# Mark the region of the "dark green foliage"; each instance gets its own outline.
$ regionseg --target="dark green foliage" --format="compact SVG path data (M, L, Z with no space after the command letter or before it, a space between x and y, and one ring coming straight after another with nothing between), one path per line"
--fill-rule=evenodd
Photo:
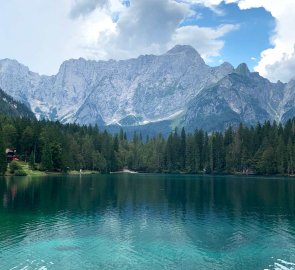
M29 161L29 165L32 169L38 166L42 169L48 171L93 170L105 173L121 170L125 168L142 172L197 173L284 174L295 174L295 119L288 121L285 126L274 123L266 122L250 128L242 125L236 128L229 128L224 132L214 132L209 135L201 130L197 130L193 133L186 133L183 128L180 133L176 128L166 139L160 135L145 138L139 133L134 133L132 140L128 140L123 130L117 135L99 131L97 127L81 126L74 124L63 125L57 122L39 121L22 118L11 118L0 116L0 125L2 129L0 140L0 174L4 173L6 169L6 162L4 150L7 146L16 150L21 159ZM20 167L14 168L14 161L10 166L13 172L21 174Z
M35 168L35 163L34 152L31 152L31 154L29 158L29 165L30 169L34 170Z
M20 170L16 170L14 173L15 176L25 176L28 174L22 169L18 169Z
M8 124L4 124L2 128L2 136L4 143L6 147L11 148L15 147L16 143L17 135L17 131L15 127L11 124L7 123Z
M49 143L45 143L44 147L43 148L41 162L42 169L47 170L51 170L53 169L52 154L51 149Z
M6 157L5 150L3 142L2 136L0 136L0 174L2 177L5 173L7 168L7 161Z
M56 142L55 142L50 145L51 149L50 148L52 163L52 167L56 170L61 170L63 166L62 161L62 148L60 144Z
M186 168L186 134L184 128L182 128L180 143L179 152L180 164L180 168L183 172Z
M35 119L35 117L32 111L23 104L14 100L11 96L7 95L1 88L0 90L0 114L6 115L12 117L23 117L33 119Z
M22 168L22 167L18 161L12 161L9 165L9 169L10 173L16 176L25 176L27 175L25 171Z
M9 165L9 170L12 175L13 173L14 175L15 171L22 169L21 165L16 161L12 161Z

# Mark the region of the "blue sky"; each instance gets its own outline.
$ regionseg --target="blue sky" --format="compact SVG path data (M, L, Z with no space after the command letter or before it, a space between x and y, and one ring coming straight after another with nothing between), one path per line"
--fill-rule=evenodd
M219 60L227 61L236 66L243 62L247 63L250 69L253 69L260 57L260 53L264 50L271 47L270 40L271 35L275 27L275 19L263 8L255 8L244 10L240 9L237 4L225 4L223 3L218 6L218 14L211 9L200 5L194 5L193 9L196 11L196 15L186 19L181 25L187 25L196 24L202 27L216 27L222 24L238 24L240 28L227 34L223 37L225 44L220 52L220 56L213 59L212 64L219 64Z
M28 66L32 71L48 75L57 73L62 62L71 58L82 58L97 60L120 59L126 59L145 54L160 54L164 53L176 44L184 44L193 46L201 55L209 65L217 65L224 61L229 62L235 66L242 62L247 63L251 70L255 70L272 81L281 80L286 82L295 77L295 53L294 49L295 41L295 0L138 0L52 0L48 1L30 0L24 1L18 0L0 1L0 42L1 46L0 59L7 58L12 58Z

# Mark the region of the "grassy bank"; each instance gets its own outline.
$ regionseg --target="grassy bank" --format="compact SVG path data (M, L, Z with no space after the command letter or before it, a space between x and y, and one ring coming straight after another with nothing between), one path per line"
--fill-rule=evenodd
M20 167L21 170L28 176L40 176L59 175L82 175L97 174L100 172L88 170L83 170L82 172L78 171L69 171L66 173L62 172L58 172L42 171L35 169L37 170L32 170L27 162L19 161L17 163ZM5 175L8 176L15 176L15 174L11 173L9 166L9 164Z
M29 164L25 162L19 162L19 164L20 164L23 171L29 176L46 176L46 173L38 170L34 170L30 169Z

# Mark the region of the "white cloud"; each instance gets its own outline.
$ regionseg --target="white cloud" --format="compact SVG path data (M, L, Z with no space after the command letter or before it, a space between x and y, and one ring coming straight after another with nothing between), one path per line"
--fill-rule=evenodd
M273 34L271 37L271 43L273 47L266 50L261 53L261 59L255 69L257 72L273 81L280 80L286 82L295 77L295 71L293 71L295 66L294 48L295 42L295 33L293 30L295 27L295 0L283 0L279 1L273 0L262 0L258 1L248 0L240 1L240 8L263 7L268 11L269 11L276 20L276 26Z
M189 44L196 48L201 55L205 60L210 60L210 56L211 57L219 56L219 51L224 47L224 42L221 38L226 34L231 31L235 30L239 27L237 25L233 25L227 24L229 25L222 25L216 28L212 28L193 26L187 26L178 28L173 35L172 40L169 47L171 47L177 44L183 44L181 45Z
M198 4L206 7L209 8L217 14L220 15L224 15L223 9L222 11L218 6L223 2L227 4L232 3L234 3L238 1L239 0L180 0L183 2L191 4Z
M281 80L285 82L295 78L295 74L292 70L295 66L295 53L294 49L295 41L295 23L295 0L224 0L226 1L218 0L186 0L192 3L197 3L202 4L213 9L222 2L229 3L237 3L240 9L263 8L270 13L275 19L276 23L276 27L271 35L270 40L272 47L261 52L261 58L255 68L261 75L266 77L273 81Z
M191 26L180 27L181 22L187 17L195 13L191 8L192 1L166 0L132 0L129 8L119 0L54 0L48 1L30 0L26 1L11 0L7 1L0 1L0 42L1 46L0 58L13 58L27 65L34 71L44 74L52 74L57 72L60 65L65 59L83 57L89 59L123 59L131 57L136 57L141 54L161 54L177 44L189 44L195 47L202 55L208 59L213 56L217 56L224 45L223 36L237 27L232 25L225 25L214 28L206 28L195 25ZM113 20L116 16L119 20Z
M89 58L118 58L123 59L137 56L141 54L158 54L166 51L177 44L188 44L193 46L207 59L213 56L217 56L224 45L222 38L225 34L233 30L237 29L237 26L231 25L222 25L216 28L200 27L196 25L190 26L178 27L187 16L191 16L193 12L190 8L190 4L183 2L177 2L173 0L137 0L131 3L130 7L122 10L118 22L113 24L112 31L100 31L101 34L93 35L95 42L88 46Z
M68 19L68 15L71 5L70 0L58 0L44 1L32 0L28 1L11 0L7 1L0 1L0 8L1 12L0 21L0 42L1 46L0 55L0 59L5 58L10 58L15 59L29 66L34 71L38 71L42 73L51 73L56 72L58 67L63 60L68 58L77 56L75 46L70 42L76 34L77 23Z
M110 53L114 54L115 50L124 51L124 53L128 58L128 55L133 56L143 53L150 53L154 51L161 50L171 39L171 37L180 23L190 11L187 5L168 0L136 0L121 15L116 27L117 33L113 40L110 40L110 44L114 49L114 51Z
M271 80L275 82L275 81L280 80L283 82L288 82L292 79L295 79L295 50L291 53L282 54L282 51L278 46L273 49L267 50L262 53L262 58L255 70L259 71L263 75L267 77ZM275 61L275 60L278 56L279 60Z
M51 74L57 72L59 66L65 59L83 57L91 59L106 59L111 58L122 59L150 53L156 54L163 53L175 44L189 44L195 47L207 61L212 57L218 56L224 44L224 34L237 29L236 25L225 25L214 28L199 27L198 25L179 27L182 20L192 14L190 4L200 4L219 12L218 6L221 2L230 3L236 2L242 10L258 7L263 7L272 14L276 21L276 26L270 38L272 47L263 51L255 69L262 75L274 81L278 80L287 81L295 77L293 70L295 59L294 47L295 43L295 0L177 0L133 0L129 8L122 4L122 0L54 0L48 1L30 0L26 1L10 0L8 1L0 1L0 42L1 46L0 58L13 58L27 65L34 71L47 74ZM119 14L119 20L114 22L113 17Z
M99 7L100 8L105 8L108 4L108 0L74 0L74 3L72 7L70 12L70 16L73 18L76 18L80 16L85 16L92 12Z

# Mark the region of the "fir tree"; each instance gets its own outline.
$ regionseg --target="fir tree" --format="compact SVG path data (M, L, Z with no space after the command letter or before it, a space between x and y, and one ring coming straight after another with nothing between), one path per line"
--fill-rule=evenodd
M180 162L181 168L179 168L183 171L185 171L186 165L186 134L184 128L182 128L181 135L180 147L179 152Z
M30 169L34 170L35 168L34 156L34 152L32 151L29 158L29 165Z
M7 160L4 146L2 136L0 136L0 174L2 177L5 173L7 168Z
M45 143L44 147L43 147L41 163L43 169L46 170L52 170L53 168L52 156L51 149L48 143Z

